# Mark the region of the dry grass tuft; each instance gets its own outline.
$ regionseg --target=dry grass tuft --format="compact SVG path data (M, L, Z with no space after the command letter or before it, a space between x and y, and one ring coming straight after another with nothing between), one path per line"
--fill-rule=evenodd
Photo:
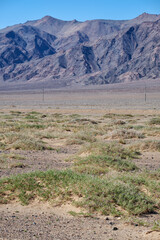
M112 131L108 134L108 138L113 139L131 139L136 138L141 139L139 138L144 138L144 134L138 132L134 130L120 129L115 130Z

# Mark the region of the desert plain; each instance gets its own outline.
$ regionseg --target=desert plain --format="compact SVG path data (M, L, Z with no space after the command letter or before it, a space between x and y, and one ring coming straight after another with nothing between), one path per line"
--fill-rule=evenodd
M0 217L0 239L53 239L57 240L68 239L87 239L124 240L141 239L156 240L160 239L160 85L159 81L145 82L76 88L54 89L45 88L37 90L11 89L0 89Z

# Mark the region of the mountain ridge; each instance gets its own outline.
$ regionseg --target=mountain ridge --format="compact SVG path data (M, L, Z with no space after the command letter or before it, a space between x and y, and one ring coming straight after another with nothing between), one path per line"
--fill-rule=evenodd
M106 84L120 82L126 82L143 79L157 79L160 75L160 15L156 15L144 13L139 16L131 20L106 20L100 19L81 22L75 20L69 21L65 21L48 16L38 20L28 21L23 24L19 24L0 30L0 85L25 83L30 84L30 83L49 82L54 86L65 86L79 84L83 85Z

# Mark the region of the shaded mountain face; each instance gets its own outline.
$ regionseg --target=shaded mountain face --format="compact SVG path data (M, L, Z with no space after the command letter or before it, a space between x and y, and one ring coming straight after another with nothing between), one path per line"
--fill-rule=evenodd
M52 86L62 86L78 84L84 85L95 84L104 84L120 82L137 80L145 78L152 79L160 77L160 15L152 15L145 13L132 20L126 21L100 20L95 20L83 22L79 22L75 20L71 21L63 21L47 16L39 20L26 22L25 24L16 25L0 30L0 84L12 82L20 83L24 82L31 83L37 83L44 81L52 83Z

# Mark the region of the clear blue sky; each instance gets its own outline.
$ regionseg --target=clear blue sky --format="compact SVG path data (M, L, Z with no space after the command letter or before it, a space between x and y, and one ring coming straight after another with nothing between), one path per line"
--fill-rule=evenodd
M160 0L0 0L0 28L2 28L19 23L23 23L29 20L33 20L41 18L46 15L48 15L64 20L71 20L76 19L82 21L93 19L130 19L135 17L139 15L144 12L155 14L160 14Z

